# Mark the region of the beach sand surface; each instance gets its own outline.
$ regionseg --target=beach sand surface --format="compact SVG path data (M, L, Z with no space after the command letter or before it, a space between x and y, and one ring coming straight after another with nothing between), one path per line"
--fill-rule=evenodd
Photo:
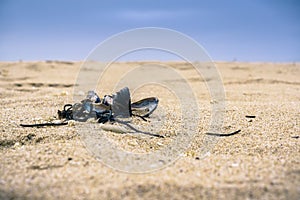
M81 124L75 123L65 126L54 127L24 128L20 124L44 122L55 119L57 110L62 108L64 104L73 103L73 92L80 69L93 72L90 68L81 68L83 62L42 61L44 62L0 62L0 97L1 101L0 114L0 199L300 199L300 63L260 63L216 62L226 96L226 110L221 132L226 133L241 130L238 134L226 137L215 137L216 145L203 155L200 149L206 146L203 142L206 132L210 131L209 127L212 116L212 105L217 102L210 96L207 82L212 80L199 76L189 63L177 62L151 63L167 66L173 69L184 77L175 81L187 81L195 95L199 107L197 113L199 118L194 118L194 113L189 114L189 120L197 122L196 134L190 146L183 152L176 162L171 163L163 169L148 173L137 174L121 172L107 166L94 157L85 147L77 127ZM166 138L160 138L139 134L118 134L106 131L107 138L126 151L136 153L150 153L171 143L176 136L180 117L180 95L172 93L166 86L148 84L132 91L132 101L155 95L160 100L158 108L153 114L153 119L162 113L166 122L160 133ZM125 62L113 64L107 71L96 87L99 97L116 91L115 83L123 77L126 71L151 62ZM140 119L133 119L140 124L148 124ZM190 97L183 97L187 102ZM245 116L256 116L249 119ZM169 85L173 84L171 79Z

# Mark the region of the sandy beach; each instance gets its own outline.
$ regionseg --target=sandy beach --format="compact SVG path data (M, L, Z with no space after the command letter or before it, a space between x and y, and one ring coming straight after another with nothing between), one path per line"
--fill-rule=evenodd
M241 129L241 132L232 136L218 138L218 142L206 157L202 158L198 150L202 145L202 138L208 130L212 102L204 80L199 79L186 62L168 62L164 63L186 76L198 100L199 110L198 135L194 138L192 144L177 161L156 172L136 174L119 172L103 164L87 151L76 128L77 124L57 127L23 128L19 123L33 123L53 119L59 109L73 100L73 90L82 62L42 61L44 62L0 62L0 97L1 101L0 138L0 199L300 199L300 63L260 63L216 62L226 95L226 111L222 131L227 133ZM128 152L151 152L169 143L177 135L173 135L177 125L172 125L172 116L169 116L169 128L163 132L167 137L159 138L128 134L107 133L106 136ZM157 96L160 100L159 107L164 108L167 113L177 105L175 96L162 89L142 88L133 95L133 101L148 96ZM111 76L97 87L97 91L100 96L113 92L110 81L118 80L122 75L123 70L144 63L126 62L113 64ZM256 116L249 119L245 116Z

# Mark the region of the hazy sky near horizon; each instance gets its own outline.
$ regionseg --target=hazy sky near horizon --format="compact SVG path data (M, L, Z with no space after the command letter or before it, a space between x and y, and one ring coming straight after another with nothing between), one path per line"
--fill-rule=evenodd
M169 0L160 1L150 0L112 0L108 1L59 0L42 1L37 0L0 0L0 61L31 60L84 60L93 48L109 37L120 32L135 28L146 27L159 27L173 29L189 36L194 39L205 48L213 60L232 61L256 61L295 62L300 61L300 1L294 0L230 0L226 1L216 0L187 0L183 1Z

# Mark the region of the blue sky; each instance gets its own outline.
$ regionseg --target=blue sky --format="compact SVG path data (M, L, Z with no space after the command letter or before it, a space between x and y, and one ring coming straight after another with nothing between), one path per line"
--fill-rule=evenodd
M130 29L144 27L160 27L173 29L183 33L193 38L204 47L213 60L224 61L258 61L291 62L300 61L300 1L294 0L209 0L205 1L187 0L183 1L169 0L160 1L156 0L112 0L108 1L58 0L43 1L39 0L0 0L0 61L31 60L83 60L96 45L114 34Z

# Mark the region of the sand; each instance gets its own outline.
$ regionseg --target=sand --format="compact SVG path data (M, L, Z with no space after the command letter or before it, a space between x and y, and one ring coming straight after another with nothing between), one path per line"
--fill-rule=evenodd
M177 161L160 170L149 173L134 174L117 171L100 162L88 152L81 140L76 123L71 126L32 128L19 127L19 123L30 123L51 119L64 104L72 102L73 96L73 88L82 62L73 62L47 61L43 62L0 62L0 96L1 100L0 139L0 199L300 199L300 80L300 63L256 63L216 62L225 89L227 106L222 131L226 133L240 129L241 133L228 137L222 137L206 157L201 158L199 150L203 145L202 140L208 129L213 101L210 97L205 84L186 63L176 62L164 63L186 76L198 99L199 107L198 134L193 140L192 144ZM161 133L166 135L166 139L138 135L106 133L107 137L125 150L133 152L151 152L169 143L176 135L176 125L171 122L177 119L176 112L167 118L170 122L167 129ZM137 100L148 95L160 97L160 105L167 113L176 107L178 99L162 89L149 87L146 91L143 87L132 97ZM98 86L100 96L112 91L109 80L117 80L122 74L122 70L141 63L116 63L108 80ZM252 119L244 117L247 115L256 116Z

